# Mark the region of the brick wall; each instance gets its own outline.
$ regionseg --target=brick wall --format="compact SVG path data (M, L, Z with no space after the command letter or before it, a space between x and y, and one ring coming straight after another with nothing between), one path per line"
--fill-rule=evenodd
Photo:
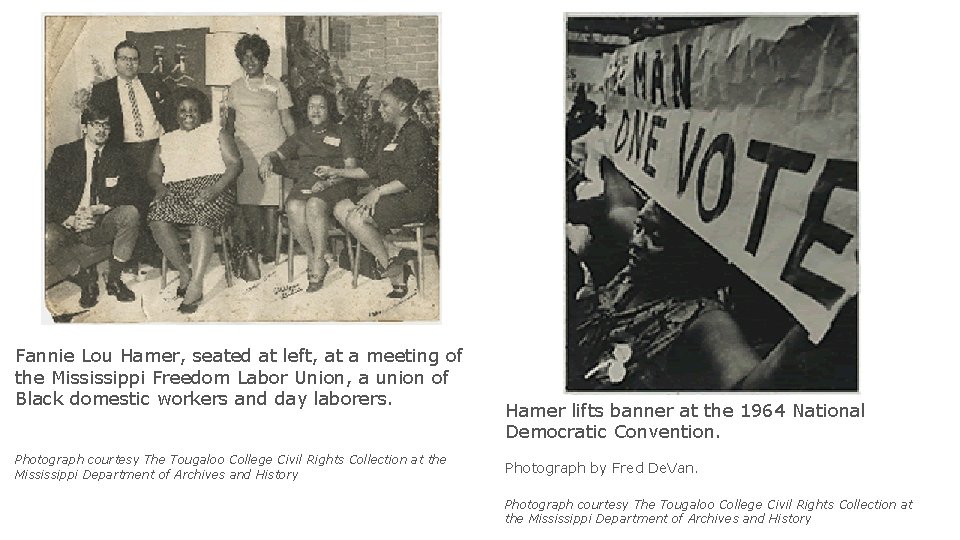
M370 83L375 95L396 75L411 79L422 89L430 89L437 98L439 89L438 26L438 16L349 16L351 17L330 17L331 55L338 63L349 84L355 87L362 77L370 75Z

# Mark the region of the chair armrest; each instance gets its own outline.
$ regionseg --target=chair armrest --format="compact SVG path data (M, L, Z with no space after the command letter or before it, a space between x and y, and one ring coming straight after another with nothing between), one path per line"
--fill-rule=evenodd
M278 164L273 171L281 177L279 184L279 211L284 213L286 198L292 188L294 183L293 172L298 169L299 160L276 160L275 163Z

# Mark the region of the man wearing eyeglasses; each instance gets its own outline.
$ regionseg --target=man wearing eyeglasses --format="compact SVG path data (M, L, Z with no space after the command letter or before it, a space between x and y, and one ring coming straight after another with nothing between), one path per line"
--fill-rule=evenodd
M133 199L128 165L120 149L106 144L112 129L109 113L89 106L81 115L83 138L57 147L54 151L45 173L45 252L48 271L57 271L59 276L70 276L81 288L80 307L91 308L98 302L99 290L96 265L81 268L81 246L112 246L106 282L107 293L123 303L135 300L135 294L121 280L122 265L131 259L140 229L140 213L131 203Z
M91 106L106 111L111 116L112 126L109 143L120 145L126 158L131 163L132 187L136 205L142 216L146 211L154 193L145 179L159 138L167 129L172 128L166 108L170 102L168 90L158 77L150 73L140 73L140 51L132 41L122 41L113 49L117 76L93 86L89 102ZM135 258L158 258L159 252L149 234L143 234Z

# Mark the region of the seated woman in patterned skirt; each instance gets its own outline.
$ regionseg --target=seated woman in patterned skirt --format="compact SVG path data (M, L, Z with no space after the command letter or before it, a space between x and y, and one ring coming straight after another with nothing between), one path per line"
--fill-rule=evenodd
M163 253L179 273L178 296L184 296L178 311L185 313L196 312L203 295L203 280L213 248L215 231L221 227L235 206L234 182L244 167L233 137L211 121L211 113L208 100L202 92L191 88L183 88L175 99L176 117L179 129L161 136L148 175L148 182L156 192L147 216L152 233ZM181 248L175 225L189 225L191 234L189 263Z
M295 183L286 201L286 209L292 233L306 254L308 262L308 292L315 292L321 288L328 269L325 257L327 248L327 235L331 220L333 205L355 193L356 182L344 176L330 173L337 167L350 172L356 170L361 144L353 129L339 124L340 118L335 97L321 87L314 87L306 93L306 115L311 124L290 137L276 150L266 154L260 162L260 176L267 177L273 173L277 161L297 160L294 167L287 166L286 174L294 178Z

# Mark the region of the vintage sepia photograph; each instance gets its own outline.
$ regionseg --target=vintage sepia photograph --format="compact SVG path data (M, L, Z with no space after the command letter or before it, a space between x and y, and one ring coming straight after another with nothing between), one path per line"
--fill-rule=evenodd
M567 325L566 390L571 391L858 391L858 17L814 15L723 17L566 16L566 285Z
M440 138L439 17L434 15L295 16L46 16L45 21L45 179L44 183L45 303L53 322L386 321L439 320L439 144Z

